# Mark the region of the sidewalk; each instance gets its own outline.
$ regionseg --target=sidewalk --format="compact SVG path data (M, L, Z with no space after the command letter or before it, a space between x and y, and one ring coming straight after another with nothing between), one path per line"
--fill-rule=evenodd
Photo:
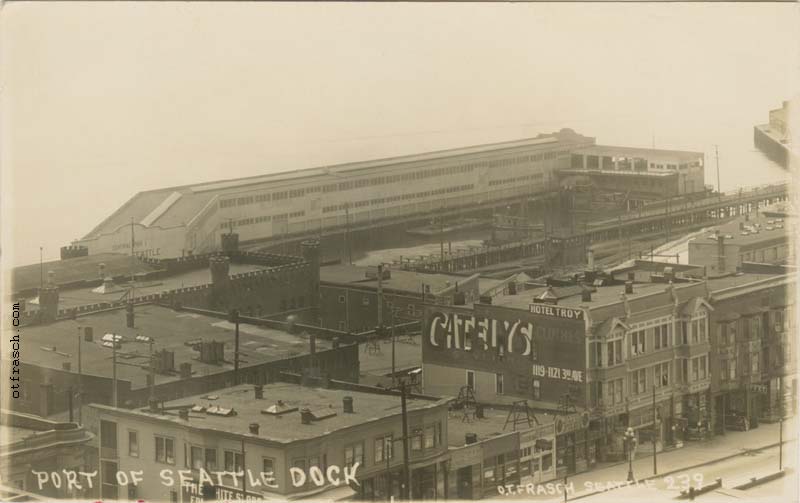
M711 440L700 442L686 442L682 448L665 451L657 453L658 476L653 474L653 465L652 444L639 444L633 466L634 477L638 481L663 477L669 474L713 463L730 458L745 455L750 451L762 449L777 445L779 437L778 423L768 424L762 423L758 428L747 432L730 431L724 436L717 436ZM612 464L605 464L593 470L568 477L568 500L579 499L602 491L602 489L626 483L628 471L628 462L620 462ZM529 500L551 500L559 497L563 498L562 486L558 486L556 494L531 494L525 490L525 486L533 481L530 477L525 477L521 483L523 494L503 495L498 494L495 498ZM794 437L791 431L793 420L784 423L784 443L794 443ZM553 480L551 484L563 484L563 480ZM547 481L536 485L547 485Z

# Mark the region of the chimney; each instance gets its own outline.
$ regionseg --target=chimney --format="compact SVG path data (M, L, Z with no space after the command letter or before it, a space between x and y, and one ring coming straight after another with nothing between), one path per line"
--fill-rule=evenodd
M453 295L453 305L462 306L466 304L466 301L464 292L456 291Z
M189 420L189 409L187 408L181 408L183 409L179 409L179 415L180 419L187 421Z
M311 411L307 408L301 408L300 411L301 423L306 425L311 424L312 420L312 415Z
M625 284L625 293L628 294L633 294L634 290L633 289L633 282L631 281L626 281Z
M310 334L309 337L309 351L312 356L316 353L316 338L315 334Z
M263 399L263 385L255 385L254 388L254 395L255 399Z
M584 288L581 294L581 298L582 302L591 302L592 298L592 292L588 288Z
M105 267L106 267L104 263L100 263L98 266L99 276L100 279L105 279Z
M517 287L516 282L512 280L508 284L508 294L511 295L516 295L517 293Z
M249 430L251 434L258 435L259 433L259 424L257 423L250 423L249 426Z
M469 445L477 443L478 438L476 433L466 433L465 436L465 445Z
M132 300L127 303L126 308L126 324L127 328L135 328L134 317L134 306Z
M344 413L354 413L353 404L353 398L350 396L345 396L343 399L343 409Z
M491 305L492 303L492 297L489 295L484 295L479 298L480 303L485 304Z
M84 328L84 341L89 342L93 342L93 327L89 326L85 327Z
M66 371L70 371L71 369L71 362L62 362L62 369Z
M339 339L336 335L332 340L332 349L338 349L339 347Z
M588 247L586 252L587 256L587 267L590 271L595 269L594 258L594 252L592 247Z
M725 251L725 236L717 231L717 253L718 257L717 266L719 274L723 274L726 270Z
M191 363L185 362L180 364L180 378L183 379L190 379L192 374L192 367Z

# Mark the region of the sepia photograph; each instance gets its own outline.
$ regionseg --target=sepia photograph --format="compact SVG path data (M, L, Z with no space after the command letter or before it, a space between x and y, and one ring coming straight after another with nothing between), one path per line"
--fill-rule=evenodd
M561 502L798 502L797 178L800 150L793 138L800 114L800 10L794 2L428 2L12 1L0 6L0 331L0 501L92 503L510 501Z

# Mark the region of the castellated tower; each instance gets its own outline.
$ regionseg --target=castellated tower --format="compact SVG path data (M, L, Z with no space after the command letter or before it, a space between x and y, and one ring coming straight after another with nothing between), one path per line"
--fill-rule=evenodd
M212 281L212 295L211 302L213 307L218 308L223 308L227 306L230 300L231 288L231 281L229 276L230 260L228 256L221 254L213 255L209 260L209 264Z
M239 247L239 237L238 233L230 233L221 235L221 244L222 252L226 253L238 251Z
M39 306L41 321L52 321L56 319L58 313L59 295L59 289L55 282L55 273L52 271L48 271L48 281L39 292Z
M318 307L319 301L320 266L320 244L318 240L306 240L301 243L302 257L309 263L310 273L310 277L311 307Z

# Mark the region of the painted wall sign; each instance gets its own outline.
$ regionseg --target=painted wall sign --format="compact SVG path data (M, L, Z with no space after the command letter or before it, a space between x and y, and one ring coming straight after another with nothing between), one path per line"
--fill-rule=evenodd
M583 310L548 304L535 303L530 305L530 312L537 315L561 318L571 320L584 320L584 314Z

